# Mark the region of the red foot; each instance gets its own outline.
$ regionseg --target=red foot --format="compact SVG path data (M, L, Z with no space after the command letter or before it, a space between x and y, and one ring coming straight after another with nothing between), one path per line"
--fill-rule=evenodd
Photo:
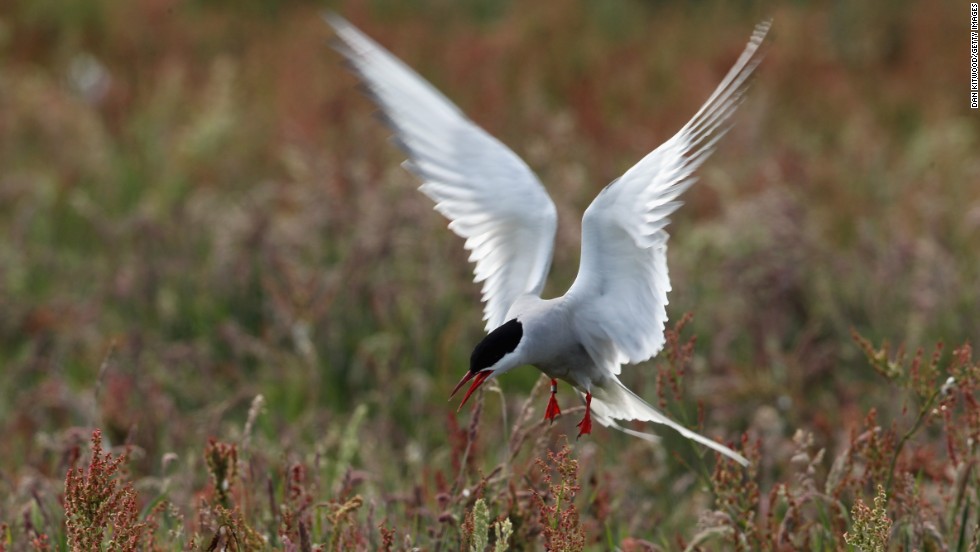
M580 429L578 437L591 433L592 424L591 417L591 400L592 398L591 393L586 393L586 409L584 418L577 424Z
M548 421L553 422L555 418L561 414L561 412L555 396L557 389L557 381L554 379L551 380L551 395L545 414L544 419Z

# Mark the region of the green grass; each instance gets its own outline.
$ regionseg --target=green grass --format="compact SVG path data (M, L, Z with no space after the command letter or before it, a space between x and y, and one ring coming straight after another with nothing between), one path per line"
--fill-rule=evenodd
M137 496L116 502L143 549L203 549L223 539L242 549L457 549L495 541L509 519L513 549L539 549L582 533L588 550L847 549L850 542L881 543L875 530L888 520L887 550L977 550L978 367L963 343L979 344L980 124L968 105L968 6L954 3L667 2L343 2L330 5L431 80L478 122L528 160L557 202L561 222L549 295L564 293L578 267L578 217L598 191L686 122L731 64L759 19L775 18L768 54L735 123L670 226L671 322L695 314L670 343L678 362L662 357L623 372L627 384L652 401L662 396L672 415L718 439L738 443L755 463L747 473L664 431L662 448L604 430L563 447L580 414L567 388L559 398L566 414L551 427L539 423L546 399L535 369L515 370L462 414L445 400L482 334L479 299L461 244L421 194L334 51L318 5L306 2L11 1L0 5L0 529L0 550L61 549L106 525L96 515L75 534L64 521L69 468L90 466L93 430L112 459L129 450L103 496ZM220 466L235 470L223 492L212 476ZM472 514L480 497L490 518ZM680 369L678 386L662 385Z

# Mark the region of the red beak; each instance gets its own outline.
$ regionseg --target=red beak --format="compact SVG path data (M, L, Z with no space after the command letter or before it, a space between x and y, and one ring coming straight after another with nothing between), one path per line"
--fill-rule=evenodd
M474 372L468 371L457 384L450 395L450 401L463 385L471 379L476 378L466 393L457 411L461 410L475 390L481 386L492 374L492 370L484 370L486 371Z

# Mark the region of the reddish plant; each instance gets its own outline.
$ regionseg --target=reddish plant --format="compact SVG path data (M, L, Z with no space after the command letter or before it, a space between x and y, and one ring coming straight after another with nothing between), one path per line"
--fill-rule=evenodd
M546 492L543 496L537 489L532 489L532 499L538 510L542 526L542 533L547 549L564 551L583 550L586 543L586 536L580 520L579 513L575 505L575 499L580 489L578 481L578 461L572 457L571 450L566 442L558 452L548 451L546 461L538 457L535 462L541 473ZM558 476L557 480L553 479L553 474Z
M92 457L87 467L79 467L73 463L66 476L64 502L68 547L73 550L102 550L125 551L143 549L149 534L147 523L140 520L137 494L131 482L124 480L124 467L129 458L129 450L114 458L110 452L103 452L101 430L95 429L92 435ZM44 549L46 542L36 542L36 548Z
M215 491L221 506L225 508L230 508L232 504L231 497L231 492L237 473L237 447L233 444L219 442L211 437L205 450L205 458Z

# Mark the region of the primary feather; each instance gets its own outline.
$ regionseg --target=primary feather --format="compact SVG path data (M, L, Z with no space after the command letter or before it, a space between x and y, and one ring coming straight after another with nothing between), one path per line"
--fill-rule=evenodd
M386 119L396 134L396 140L409 157L406 166L424 182L419 189L436 203L436 209L451 221L448 228L466 240L465 248L471 252L469 260L475 263L475 281L483 282L482 295L487 332L503 324L506 313L517 297L525 293L540 294L550 267L557 221L554 204L532 171L517 155L466 117L455 105L412 70L342 18L333 14L325 16L343 43L339 48L381 108Z
M748 78L759 61L759 47L769 28L769 21L758 25L744 52L705 104L682 129L603 190L584 213L582 228L582 249L578 276L566 295L576 312L576 328L593 357L610 363L610 371L620 373L620 364L641 362L654 356L663 348L667 298L671 288L666 260L667 234L665 230L670 216L682 203L676 199L695 182L694 172L713 150L715 144L726 129L726 121L742 98Z

